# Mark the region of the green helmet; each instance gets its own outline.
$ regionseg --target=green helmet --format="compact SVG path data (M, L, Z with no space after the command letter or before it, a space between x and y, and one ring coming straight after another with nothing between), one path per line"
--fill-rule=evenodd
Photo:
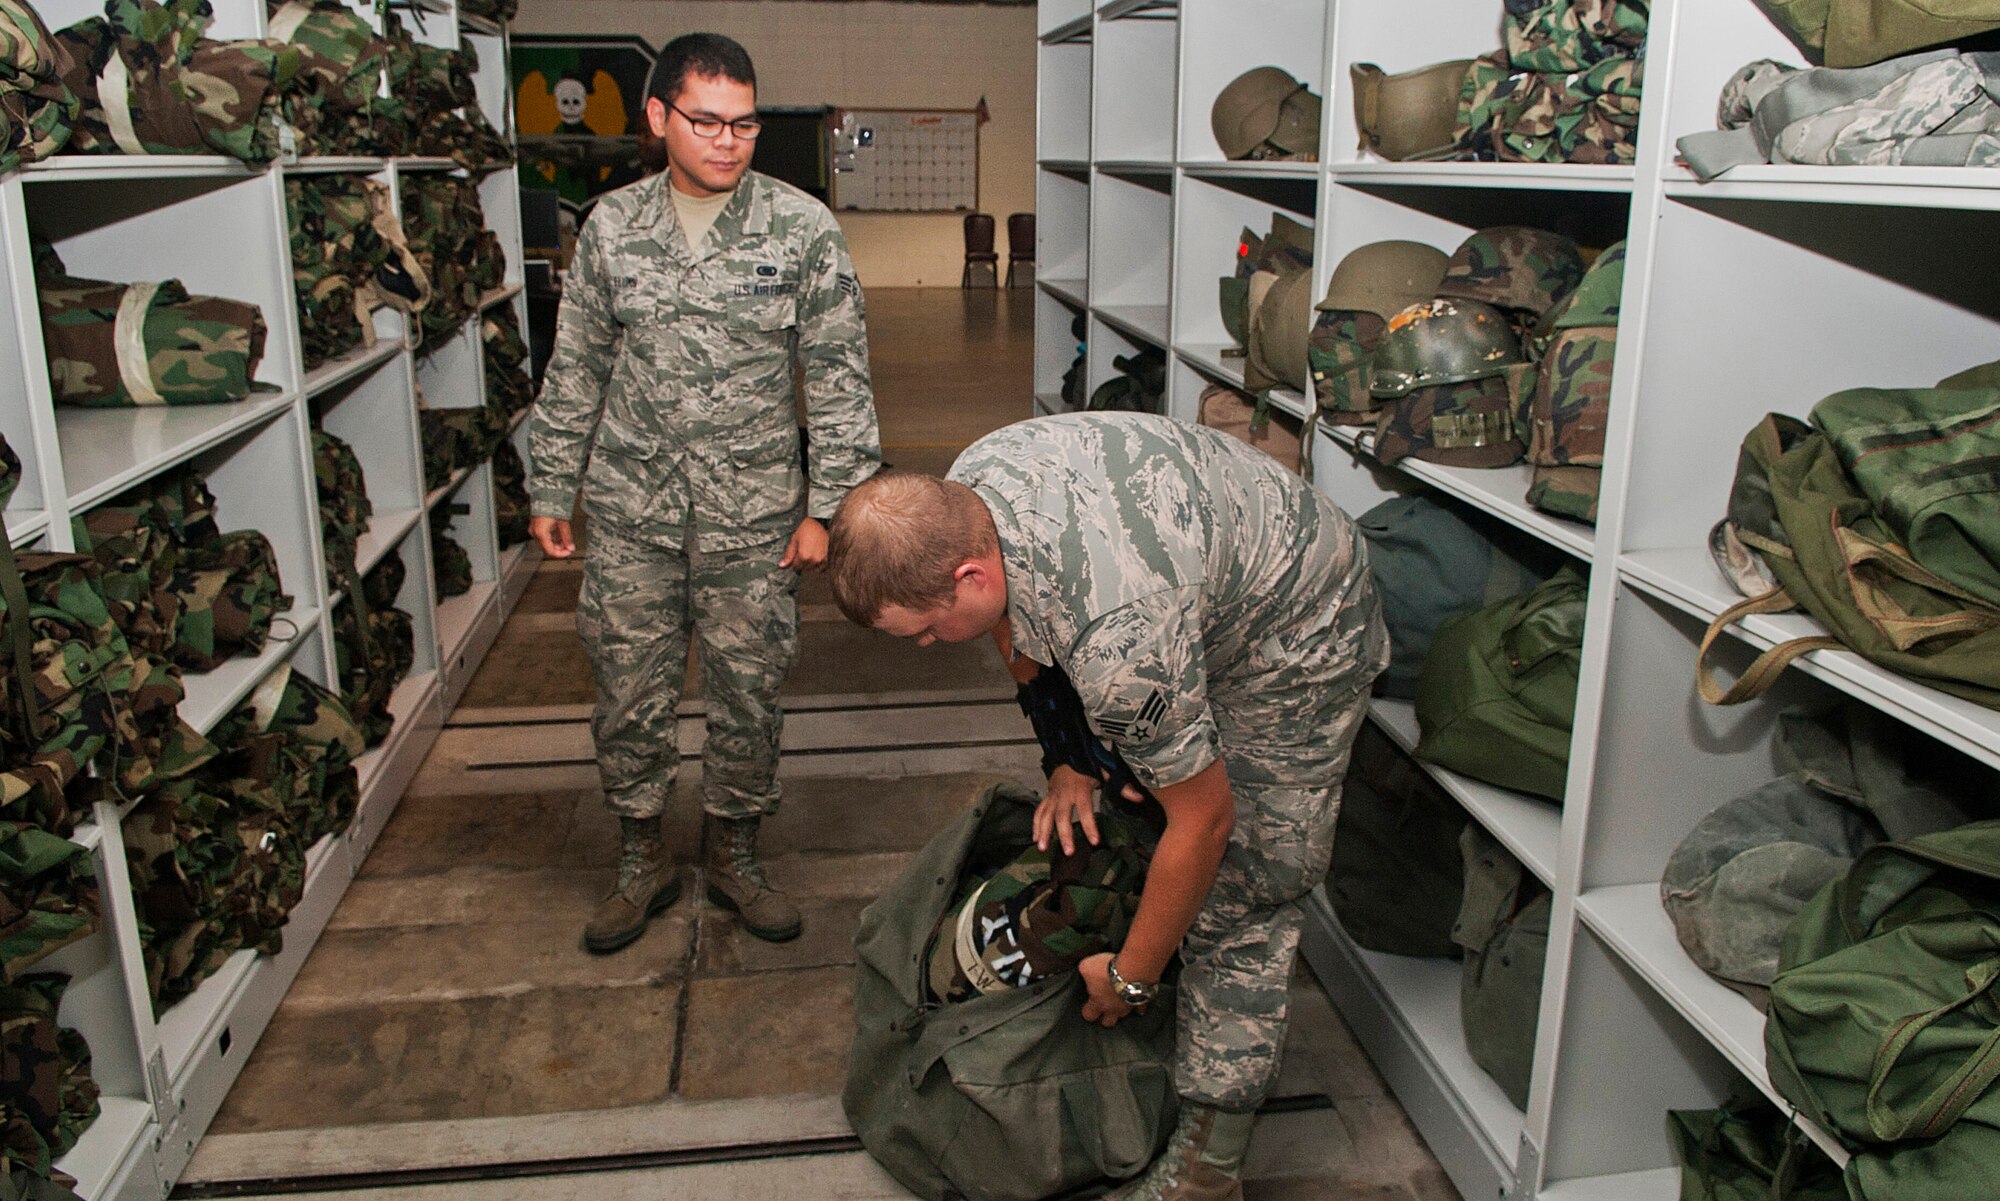
M1476 231L1463 242L1452 257L1436 295L1483 302L1504 309L1521 310L1538 319L1578 286L1586 270L1583 255L1574 240L1561 234L1525 226L1499 226Z
M1477 380L1504 374L1509 367L1527 361L1506 317L1490 304L1442 297L1403 309L1392 318L1375 357L1370 391L1377 397L1402 397L1417 388Z
M1386 321L1402 310L1434 296L1447 266L1447 256L1440 250L1418 242L1393 240L1367 244L1352 251L1335 267L1324 299L1315 307L1322 312L1346 310L1373 313Z
M1227 85L1217 97L1211 111L1212 132L1225 157L1234 160L1316 154L1318 146L1321 111L1321 99L1282 68L1266 65L1248 71Z
M1606 249L1600 254L1575 290L1563 304L1554 321L1554 328L1563 329L1618 325L1627 244L1621 240Z

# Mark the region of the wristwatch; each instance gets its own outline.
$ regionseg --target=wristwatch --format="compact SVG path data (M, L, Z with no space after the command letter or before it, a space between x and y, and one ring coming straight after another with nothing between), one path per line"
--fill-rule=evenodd
M1158 983L1137 983L1126 980L1118 973L1115 956L1107 965L1107 973L1110 984L1121 1001L1136 1009L1142 1009L1154 1000L1159 987Z

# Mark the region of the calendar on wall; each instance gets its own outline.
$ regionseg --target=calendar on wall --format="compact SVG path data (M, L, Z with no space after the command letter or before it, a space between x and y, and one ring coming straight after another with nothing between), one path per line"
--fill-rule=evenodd
M969 212L978 208L979 120L974 110L878 110L840 109L834 119L832 208L850 210L894 212Z

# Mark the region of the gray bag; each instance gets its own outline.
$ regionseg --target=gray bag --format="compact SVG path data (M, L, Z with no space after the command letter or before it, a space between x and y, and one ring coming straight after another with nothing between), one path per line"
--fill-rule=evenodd
M1828 883L1845 874L1860 853L1888 838L1900 840L1965 824L1986 815L1969 801L1994 794L1995 783L1987 769L1946 753L1874 709L1851 703L1820 713L1792 709L1780 715L1776 749L1784 775L1720 806L1697 824L1668 859L1661 882L1662 901L1684 948L1698 966L1765 1008L1786 927L1805 904Z
M1465 876L1462 906L1451 937L1464 951L1461 1002L1463 1030L1471 1056L1519 1109L1527 1106L1553 897L1529 877L1522 865L1480 826L1468 823L1461 837Z
M1744 164L2000 166L2000 52L1966 53L1946 49L1913 54L1867 67L1797 69L1765 59L1746 65L1726 83L1718 106L1719 130L1686 135L1676 146L1695 176L1705 181Z
M1390 637L1391 661L1374 686L1380 696L1414 699L1417 678L1435 631L1448 620L1528 591L1548 579L1564 560L1558 551L1467 507L1443 504L1420 495L1388 499L1355 520L1368 545L1369 559Z

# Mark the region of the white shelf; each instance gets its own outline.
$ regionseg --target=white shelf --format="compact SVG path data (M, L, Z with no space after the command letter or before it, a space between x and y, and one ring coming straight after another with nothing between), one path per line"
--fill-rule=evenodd
M133 485L281 414L297 403L296 393L260 393L235 403L210 405L174 405L94 409L58 407L55 418L72 511L80 512Z
M1414 162L1361 161L1329 164L1328 173L1333 182L1366 186L1413 186L1585 191L1630 193L1636 177L1632 166L1480 162Z
M427 701L434 703L439 679L436 670L413 671L398 683L390 695L389 710L394 720L392 732L381 744L367 751L355 761L363 806L368 805L376 784L394 757L398 746L421 705Z
M457 169L458 165L452 158L443 156L405 156L393 160L401 169L407 171L448 171Z
M498 572L503 618L512 611L544 557L533 539L529 539L501 550L498 555Z
M1076 308L1081 309L1086 307L1087 281L1083 279L1062 279L1046 278L1037 281L1040 288L1051 295Z
M368 372L400 354L405 348L400 340L380 337L372 347L361 347L346 354L326 361L305 375L305 393L309 396L316 396L346 381Z
M1321 164L1311 161L1259 161L1245 160L1193 161L1182 160L1181 167L1186 174L1197 178L1227 180L1232 179L1290 179L1317 180L1321 172Z
M1584 920L1727 1058L1737 1070L1782 1109L1792 1113L1792 1105L1773 1089L1766 1068L1764 1040L1765 1017L1750 1001L1700 970L1687 956L1662 905L1658 882L1591 888L1577 897L1577 910ZM1804 1116L1795 1114L1794 1123L1837 1163L1844 1165L1850 1156L1837 1140Z
M1427 762L1422 766L1487 831L1492 834L1546 886L1554 887L1562 809L1548 801L1481 782ZM1413 703L1377 697L1371 701L1370 712L1377 725L1406 752L1413 753L1421 734Z
M1128 335L1162 349L1167 348L1168 312L1166 305L1121 305L1117 306L1098 306L1094 311L1101 320Z
M497 581L475 581L467 592L439 601L436 617L438 640L445 661L452 661L473 635L485 611L499 594Z
M1038 393L1034 396L1035 416L1054 415L1069 411L1059 395Z
M523 282L505 285L487 292L480 298L479 307L481 312L507 301L520 294L525 289Z
M1993 168L1885 166L1820 167L1785 164L1755 164L1738 167L1704 184L1683 166L1668 167L1664 175L1664 194L1679 199L1743 200L1802 203L2000 210L2000 194Z
M188 672L183 675L185 694L179 709L182 719L204 734L231 711L280 663L291 656L318 624L321 612L312 606L296 606L274 617L271 634L262 652L254 656L242 655L226 661L208 672ZM288 638L280 639L286 621L296 628L296 633Z
M1588 563L1593 554L1595 533L1593 528L1557 518L1529 507L1524 499L1532 481L1532 468L1524 462L1498 468L1464 468L1431 463L1410 455L1393 467L1525 530ZM1373 428L1325 423L1319 428L1328 436L1351 446L1373 459Z
M1074 174L1086 173L1089 169L1090 164L1087 160L1060 158L1046 158L1038 160L1037 165L1042 169Z
M1164 175L1173 173L1176 164L1166 160L1144 159L1103 159L1094 161L1098 170L1119 175Z
M1546 1184L1536 1195L1538 1201L1679 1201L1682 1183L1681 1170L1676 1166L1602 1176L1576 1178Z
M497 37L504 36L506 30L503 24L490 18L460 12L458 19L462 28L485 36Z
M1870 663L1850 650L1818 651L1794 661L1792 667L1822 680L1993 766L2000 766L2000 712L1939 691ZM1677 548L1630 552L1619 558L1620 579L1707 623L1741 599L1720 574L1705 548ZM1729 635L1759 651L1794 638L1826 634L1819 622L1802 613L1749 617L1730 628Z
M143 1099L118 1096L100 1096L100 1114L84 1132L70 1152L55 1163L56 1169L76 1178L76 1194L94 1201L105 1196L107 1189L132 1155L147 1142L153 1115L152 1106Z
M326 174L331 173L372 174L383 169L390 160L382 157L354 156L304 156L293 162L282 164L286 174Z
M103 181L200 178L246 178L260 170L231 157L215 155L131 155L60 154L52 158L24 165L20 168L24 182Z
M1054 27L1041 36L1040 40L1045 44L1054 44L1090 41L1093 23L1092 17L1087 14Z
M1174 348L1177 355L1197 370L1219 382L1241 390L1243 386L1246 357L1234 343L1179 344ZM1225 350L1237 350L1240 352L1225 358L1221 353Z
M6 518L6 535L10 546L18 550L26 549L28 542L44 533L49 527L49 516L46 510L37 510L25 513L9 513Z
M423 516L424 510L411 508L374 512L368 527L357 540L356 563L357 571L364 576L401 544Z
M1097 7L1099 19L1108 21L1131 17L1149 17L1156 16L1160 19L1169 19L1179 8L1178 0L1106 0Z
M426 492L425 507L427 511L436 508L438 504L444 501L462 485L479 464L457 468L446 483Z

